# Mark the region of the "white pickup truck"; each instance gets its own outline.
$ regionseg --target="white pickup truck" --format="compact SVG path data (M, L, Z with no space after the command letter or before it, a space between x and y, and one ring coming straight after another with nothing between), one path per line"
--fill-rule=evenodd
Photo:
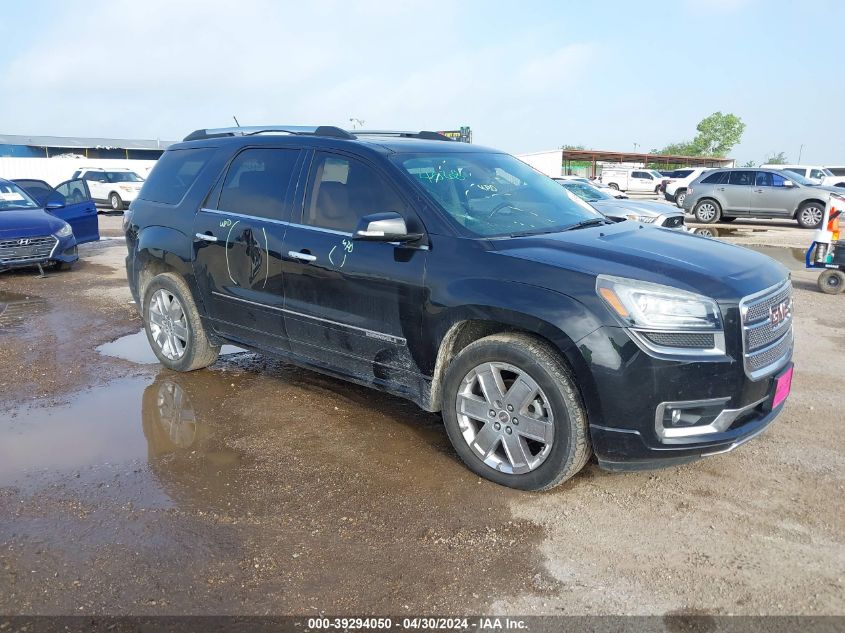
M603 167L599 180L603 184L620 191L647 193L657 193L665 177L657 171L643 168L615 168Z

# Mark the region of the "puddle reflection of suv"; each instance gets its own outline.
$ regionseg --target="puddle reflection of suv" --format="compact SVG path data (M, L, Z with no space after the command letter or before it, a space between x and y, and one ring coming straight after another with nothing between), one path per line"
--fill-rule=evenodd
M475 473L504 485L531 490L549 488L576 474L594 452L603 468L622 470L678 463L731 449L763 431L781 410L791 382L792 329L791 287L784 268L765 256L732 245L635 222L612 223L550 179L511 156L429 133L348 132L334 127L200 130L165 151L125 218L128 282L142 314L149 343L164 366L182 372L213 364L224 341L286 359L301 366L395 394L441 415L456 452ZM318 432L334 420L303 410Z
M714 170L703 174L689 186L683 204L684 210L692 212L698 222L707 224L719 221L729 222L742 217L795 219L802 228L817 228L822 222L826 203L832 193L841 192L837 188L818 186L795 173L771 169L733 169Z

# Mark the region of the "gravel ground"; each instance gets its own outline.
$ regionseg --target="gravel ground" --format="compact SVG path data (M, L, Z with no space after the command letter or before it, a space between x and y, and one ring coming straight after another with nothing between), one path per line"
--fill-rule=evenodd
M845 492L845 445L842 408L845 297L824 296L815 287L815 274L800 270L794 249L805 247L810 234L787 224L759 221L732 224L720 239L759 247L794 268L796 339L794 390L783 414L766 433L735 451L681 467L635 474L607 474L591 464L575 479L547 494L518 493L476 478L461 465L449 445L439 417L422 412L410 403L247 353L229 354L210 369L180 376L147 362L140 322L124 283L122 242L109 240L83 248L83 261L72 271L37 279L30 271L0 275L0 301L16 307L0 316L0 355L5 361L0 381L0 614L199 614L438 613L495 612L518 614L845 614L845 525L841 501ZM103 235L119 236L119 216L102 216ZM118 338L120 358L99 353L96 347Z

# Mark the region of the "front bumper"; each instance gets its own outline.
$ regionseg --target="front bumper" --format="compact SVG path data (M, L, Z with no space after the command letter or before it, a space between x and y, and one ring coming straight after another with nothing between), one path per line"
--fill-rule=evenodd
M73 263L79 259L76 240L73 235L63 238L58 238L53 235L30 239L44 239L48 237L54 239L55 243L49 251L35 254L31 257L18 253L7 253L0 249L0 270L31 267L52 262Z
M725 355L708 360L665 360L649 355L634 342L623 328L603 327L578 343L580 348L590 361L595 391L586 388L584 395L587 402L593 448L601 467L610 470L638 470L668 466L731 450L765 430L782 410L784 403L772 406L777 378L792 367L791 359L772 374L753 381L745 372L740 342L726 332L728 347ZM666 406L707 401L714 411L725 412L717 424L686 427L677 435L668 437L660 417Z

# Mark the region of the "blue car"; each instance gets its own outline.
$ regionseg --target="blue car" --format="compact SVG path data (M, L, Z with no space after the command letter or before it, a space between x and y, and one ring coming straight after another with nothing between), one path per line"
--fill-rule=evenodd
M70 180L54 189L42 181L25 180L20 184L0 178L0 272L13 268L53 264L59 269L68 269L78 259L77 244L99 240L96 208L91 200L84 195L85 189L77 190ZM26 189L37 190L35 195L28 193Z

